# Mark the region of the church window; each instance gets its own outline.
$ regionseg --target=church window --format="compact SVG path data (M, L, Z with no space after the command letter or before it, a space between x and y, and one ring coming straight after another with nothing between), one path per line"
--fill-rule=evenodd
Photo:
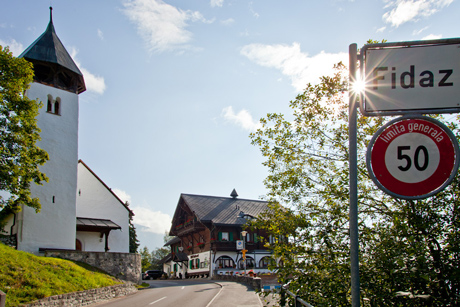
M61 113L61 101L59 97L57 97L54 101L52 95L48 95L47 108L47 113L55 114L56 115L60 115Z
M59 98L55 101L54 106L54 114L59 115L60 115L60 102Z
M48 98L47 107L47 112L52 112L52 103L51 98Z

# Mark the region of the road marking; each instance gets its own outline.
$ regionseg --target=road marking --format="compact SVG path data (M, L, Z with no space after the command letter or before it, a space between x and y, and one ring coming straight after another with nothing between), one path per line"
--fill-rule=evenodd
M184 286L180 289L184 289L186 287Z
M152 305L166 298L167 297L162 297L164 298L161 298L155 301L150 303L149 305Z
M217 297L221 292L223 290L223 286L221 284L217 283L221 288L219 291L213 298L206 306L206 307L210 307L212 303Z

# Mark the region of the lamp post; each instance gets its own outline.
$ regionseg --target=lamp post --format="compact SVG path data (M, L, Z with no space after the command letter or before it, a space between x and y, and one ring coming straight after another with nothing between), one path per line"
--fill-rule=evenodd
M247 231L243 230L241 233L241 234L243 238L243 249L242 251L243 255L244 271L244 276L246 276L246 256L245 241L247 233Z

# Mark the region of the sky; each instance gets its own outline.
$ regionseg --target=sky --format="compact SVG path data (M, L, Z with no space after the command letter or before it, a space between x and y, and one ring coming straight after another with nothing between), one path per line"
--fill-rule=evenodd
M333 65L341 60L348 65L348 46L355 42L360 48L370 39L394 42L458 37L460 26L460 0L326 0L322 1L278 0L173 0L100 0L96 1L28 0L0 0L0 45L8 46L16 57L46 30L50 17L49 6L53 6L53 23L58 36L84 75L87 91L79 95L79 156L123 201L128 201L135 215L133 220L141 247L146 246L150 251L162 246L165 231L169 231L172 217L181 193L220 196L229 196L234 188L242 199L260 199L266 192L263 182L268 173L262 164L263 158L256 146L251 145L249 134L259 128L259 120L269 113L290 114L289 104L309 83L317 83L320 76L331 74Z

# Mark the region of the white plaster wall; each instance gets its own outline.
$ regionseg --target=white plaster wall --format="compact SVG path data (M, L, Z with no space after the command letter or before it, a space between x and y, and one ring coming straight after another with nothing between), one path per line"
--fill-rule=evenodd
M120 230L113 230L110 232L108 244L111 252L120 252L129 253L129 212L124 206L82 163L78 163L78 170L77 205L77 217L83 217L90 218L107 219L111 220L123 228ZM104 251L105 243L105 239L101 242L95 242L94 238L84 233L79 232L78 237L85 247L85 251Z
M39 169L49 177L49 182L39 186L33 183L31 185L31 190L33 197L39 197L42 207L39 213L29 207L24 207L23 212L20 216L18 246L20 250L37 253L40 248L75 249L76 223L76 211L75 207L76 201L77 174L78 152L78 115L79 111L78 100L79 95L33 82L26 94L30 99L39 99L45 105L40 109L40 113L37 118L42 140L37 145L49 153L49 161ZM58 96L61 100L60 111L61 115L50 114L45 111L49 93L55 100Z
M101 252L105 252L105 237L102 238L102 242L101 243L100 233L91 232L87 232L77 231L77 238L82 244L82 250L84 251ZM113 232L112 230L110 235L109 236L109 240Z

